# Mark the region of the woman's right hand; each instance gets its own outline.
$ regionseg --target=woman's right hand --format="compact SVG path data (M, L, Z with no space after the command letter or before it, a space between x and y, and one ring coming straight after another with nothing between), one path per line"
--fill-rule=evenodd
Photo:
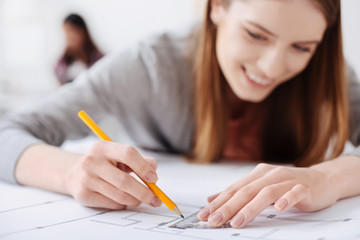
M127 206L139 206L142 202L155 207L160 206L161 202L148 187L141 183L128 173L132 171L142 179L150 183L154 183L157 181L156 166L156 160L149 157L144 157L134 148L130 146L112 142L100 141L93 145L87 154L80 159L70 168L66 181L67 191L80 203L88 207L111 209L123 209Z

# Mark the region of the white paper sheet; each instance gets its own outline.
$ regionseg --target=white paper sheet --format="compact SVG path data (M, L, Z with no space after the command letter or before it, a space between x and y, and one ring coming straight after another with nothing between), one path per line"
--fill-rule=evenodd
M181 219L163 205L159 208L152 208L146 205L121 211L103 211L82 207L69 197L36 189L0 183L0 240L21 239L145 239L184 239L240 239L269 239L273 240L308 239L314 240L353 239L360 239L360 197L356 197L339 201L333 207L313 213L303 213L293 209L283 213L279 213L270 206L257 217L245 229L233 229L229 228L219 229L177 229L168 227ZM158 159L158 170L159 180L157 184L178 206L186 218L205 205L207 196L222 190L231 183L247 173L253 168L254 164L228 164L198 165L186 163L181 157L160 154L148 153Z

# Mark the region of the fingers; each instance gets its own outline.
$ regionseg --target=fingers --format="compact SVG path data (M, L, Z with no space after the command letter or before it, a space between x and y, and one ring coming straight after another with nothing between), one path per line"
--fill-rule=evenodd
M307 196L308 192L307 188L300 184L294 185L293 187L294 183L289 181L268 186L262 189L256 197L252 200L236 214L233 218L230 223L232 227L236 228L240 228L246 225L272 203L275 202L274 208L281 211L286 210L294 206L301 201Z
M261 163L257 165L255 169L252 171L245 177L237 181L226 189L214 199L204 208L198 213L198 218L203 221L206 221L211 214L215 212L216 209L223 205L237 192L241 189L242 195L241 199L245 199L245 201L248 201L254 197L261 187L269 183L263 181L260 183L254 182L264 176L266 172L270 171L276 167L268 164Z
M231 222L232 227L238 228L245 225L249 222L262 211L271 204L273 203L288 190L291 185L291 182L286 182L282 183L274 184L263 187L259 190L255 188L250 184L245 187L249 189L245 191L240 190L224 204L220 207L212 214L210 216L208 220L209 224L214 227L220 226L228 221L232 218L234 218Z
M124 209L126 206L105 196L104 194L96 192L96 190L99 186L103 187L101 183L102 181L97 180L94 178L86 174L80 172L79 176L78 180L74 183L72 195L75 199L83 205L89 207L109 209Z
M275 202L274 206L276 210L280 211L284 211L294 206L302 201L306 197L308 193L308 189L304 186L300 184L296 184L291 190L287 192L279 199Z
M160 206L161 202L154 194L151 190L132 176L128 174L129 170L133 171L141 178L149 182L153 182L157 180L156 171L157 164L155 159L148 157L144 158L133 148L128 146L110 142L100 141L94 145L86 155L78 161L69 172L69 177L71 180L69 187L69 191L73 197L86 206L115 209L121 209L125 206L137 206L143 202L152 206Z
M248 197L244 197L242 191L238 191L234 196L230 198L227 202L217 209L214 213L210 215L208 221L210 225L211 226L215 226L213 227L219 226L226 222L234 216L234 214L238 212L246 205L247 201L243 201L246 199L253 198L253 197L256 193L257 192L251 193Z
M221 193L216 193L216 194L209 196L207 200L208 200L209 204L211 202L218 197Z
M223 194L219 194L221 195L207 206L211 213L208 218L208 221L211 226L216 227L221 225L226 222L230 219L239 211L252 199L257 195L260 190L262 186L260 185L262 179L259 179L241 188L235 192L230 192Z
M198 219L203 220L203 221L207 220L207 219L210 214L210 210L207 208L205 208L200 211L199 211L197 215ZM216 193L216 194L209 196L207 200L208 200L209 204L210 203L220 195L222 193Z
M157 175L154 170L153 166L150 162L145 160L136 149L130 146L116 143L103 141L98 141L93 147L90 151L91 151L90 155L101 158L106 159L110 161L116 166L118 161L126 165L130 168L141 178L150 183L155 183L157 180Z
M132 196L125 192L120 190L107 182L106 182L101 179L93 179L88 183L90 192L89 194L89 198L91 199L93 198L92 194L101 194L104 198L109 199L118 204L118 205L129 206L137 206L141 204L141 201L140 201ZM106 208L110 208L107 205Z
M149 162L149 163L153 169L155 172L157 168L157 161L156 159L152 157L144 156L145 161Z
M228 200L219 206L211 206L211 202L207 208L209 215L208 220L209 226L217 227L225 223L231 219L230 225L235 228L240 228L246 225L259 214L270 205L274 203L277 210L284 211L294 206L299 208L299 206L306 205L306 203L311 202L309 199L310 193L309 189L301 184L296 184L294 180L277 181L273 174L259 179L243 187L229 198L227 196L223 198ZM210 214L211 209L214 211ZM221 195L217 198L221 198Z
M77 200L87 207L100 208L118 210L124 209L127 207L108 198L103 195L96 192L89 192L87 195Z
M280 183L267 186L261 189L259 193L249 202L242 208L238 212L233 218L230 223L232 227L236 228L240 228L246 225L266 208L273 203L278 199L291 187L292 183L288 182L283 182L285 183ZM229 203L230 204L236 204L235 202Z
M158 206L162 203L160 201L149 188L144 185L138 181L130 175L122 171L110 164L104 164L98 168L98 176L110 185L111 184L112 188L110 189L103 184L97 184L99 185L97 189L101 189L100 191L110 198L118 202L127 205L136 206L143 202L150 205L154 206ZM100 188L100 185L103 185L104 190ZM117 199L121 199L119 202ZM121 190L121 193L118 191Z
M148 161L155 172L156 172L157 166L157 160L155 158L149 157L144 156L145 161ZM132 169L123 163L119 162L117 162L117 168L118 168L123 171L128 173L133 171L132 170Z
M259 169L255 169L251 174L232 185L223 192L211 202L202 210L198 214L199 219L208 221L211 226L216 227L221 225L234 218L231 224L234 227L241 227L245 225L267 207L278 200L282 196L289 197L289 199L285 198L289 202L291 198L291 203L286 202L286 207L292 207L304 198L304 193L303 188L299 186L295 187L296 181L294 181L294 173L289 172L289 168L275 166L275 168L269 168L265 170L265 174ZM283 204L283 200L278 203L278 205ZM293 189L292 192L288 190ZM289 193L285 195L288 191Z

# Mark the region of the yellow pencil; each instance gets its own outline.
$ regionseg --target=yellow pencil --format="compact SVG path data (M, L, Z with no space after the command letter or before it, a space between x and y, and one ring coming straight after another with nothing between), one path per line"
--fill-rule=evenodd
M184 217L179 209L175 203L168 197L165 194L156 184L152 183L148 183L139 177L152 191L169 209L177 214L183 218L185 218ZM78 116L95 134L103 140L108 141L112 141L100 128L86 113L85 111L79 111Z

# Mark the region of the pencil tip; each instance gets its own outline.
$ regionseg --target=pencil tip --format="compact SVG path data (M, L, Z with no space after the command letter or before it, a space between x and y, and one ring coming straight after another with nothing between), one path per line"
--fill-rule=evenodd
M175 209L171 210L174 211L177 215L182 217L183 219L184 217L178 207L177 206L173 208Z

